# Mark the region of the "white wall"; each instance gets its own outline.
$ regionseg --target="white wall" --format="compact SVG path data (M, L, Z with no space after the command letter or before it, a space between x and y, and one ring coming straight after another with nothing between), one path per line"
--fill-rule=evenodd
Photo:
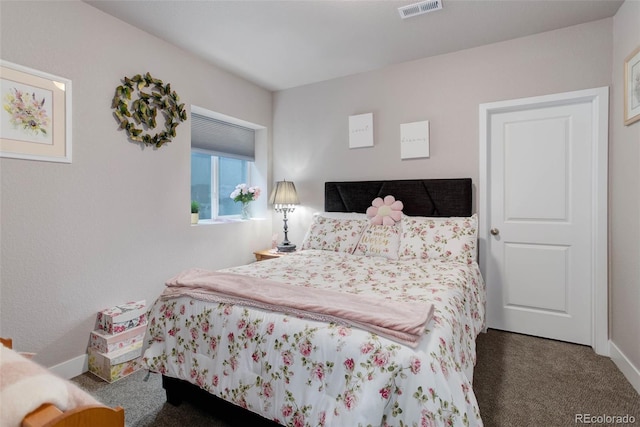
M627 0L619 9L613 20L613 60L610 129L611 133L610 150L610 304L612 356L640 394L640 121L628 126L623 125L624 86L623 67L625 58L640 45L640 0Z
M435 57L405 63L370 72L278 92L274 96L274 179L288 178L296 183L303 208L293 214L290 223L290 241L301 242L312 212L323 208L323 182L330 180L392 179L460 177L471 177L477 189L479 166L478 106L482 103L604 86L609 86L611 78L612 18L568 28ZM400 160L399 124L420 120L430 120L430 159ZM348 149L348 116L369 112L374 113L374 148ZM474 194L474 202L477 207L478 195ZM279 225L274 216L274 228Z
M128 142L125 133L118 131L110 106L114 91L122 77L147 72L169 84L187 106L192 104L270 128L272 93L210 65L166 43L78 1L0 2L1 7L1 59L71 79L73 87L73 164L65 164L8 159L0 159L1 211L0 335L12 337L18 350L38 352L37 360L49 367L84 354L97 310L127 301L145 299L150 303L162 291L164 280L189 267L220 268L252 261L252 251L266 247L271 242L271 220L221 225L190 226L190 121L179 124L175 140L158 150ZM259 170L268 171L271 131L258 147ZM264 188L270 176L259 176L256 183ZM266 210L266 196L261 202L262 213Z

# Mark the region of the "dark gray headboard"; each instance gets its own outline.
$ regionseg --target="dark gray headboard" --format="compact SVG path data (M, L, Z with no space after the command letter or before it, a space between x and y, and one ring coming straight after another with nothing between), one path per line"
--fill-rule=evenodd
M472 215L472 182L470 178L451 179L394 180L380 181L361 181L325 182L325 211L332 212L355 212L364 213L375 197L383 197L391 195L402 202L404 206L403 213L410 216L424 216L447 217L453 216L464 217Z

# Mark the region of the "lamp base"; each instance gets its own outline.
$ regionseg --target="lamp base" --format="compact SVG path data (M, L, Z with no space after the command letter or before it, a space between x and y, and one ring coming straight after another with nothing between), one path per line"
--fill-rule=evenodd
M281 244L277 246L278 253L279 252L294 252L296 249L296 245L288 243L286 244Z

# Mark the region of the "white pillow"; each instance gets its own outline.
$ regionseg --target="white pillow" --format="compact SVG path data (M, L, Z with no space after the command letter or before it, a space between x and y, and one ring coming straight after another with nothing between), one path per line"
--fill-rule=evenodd
M417 217L403 216L402 221L402 236L399 249L399 259L437 259L468 263L476 262L477 232L477 213L470 217L453 217L445 218Z
M401 234L400 230L397 226L369 224L362 235L353 255L380 256L393 260L398 259L398 252Z
M306 234L302 244L301 249L314 249L338 252L344 252L352 254L359 241L362 234L368 223L367 219L344 219L328 218L321 216L314 216L314 220L310 226Z

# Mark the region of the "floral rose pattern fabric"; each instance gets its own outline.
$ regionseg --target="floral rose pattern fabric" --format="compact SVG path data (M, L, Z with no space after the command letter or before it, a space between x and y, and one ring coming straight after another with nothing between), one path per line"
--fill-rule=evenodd
M224 270L304 286L313 286L359 294L375 294L385 296L389 301L420 300L434 304L435 311L417 350L353 327L320 322L228 304L212 304L186 297L155 302L150 311L143 363L152 371L187 380L211 393L283 425L301 426L482 426L479 410L470 382L464 372L475 364L475 338L482 328L484 320L485 288L477 264L414 260L403 261L314 250L306 250L280 258Z
M402 228L403 232L399 250L399 259L440 259L448 261L471 263L476 262L477 222L477 214L470 217L436 218L404 216L402 220Z
M311 225L303 241L301 249L313 249L329 251L352 253L359 241L364 230L368 224L368 220L327 218L322 216L315 216L314 221Z

